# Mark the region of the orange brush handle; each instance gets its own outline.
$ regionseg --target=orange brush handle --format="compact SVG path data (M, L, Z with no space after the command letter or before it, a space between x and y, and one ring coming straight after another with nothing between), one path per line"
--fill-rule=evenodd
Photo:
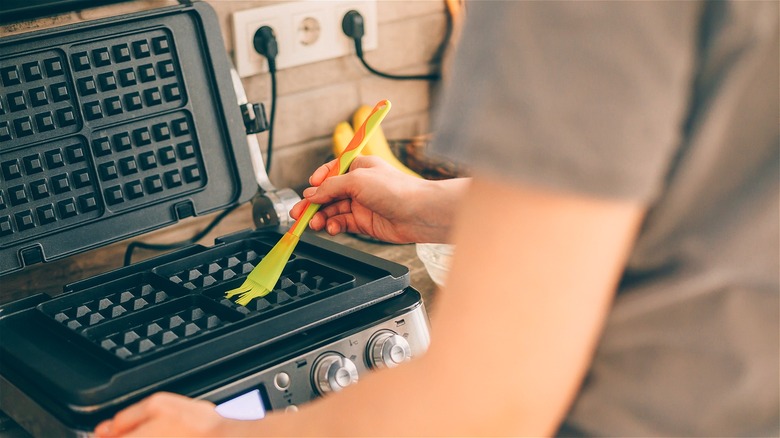
M368 117L356 132L349 144L337 159L337 165L331 167L329 172L325 179L346 173L354 159L358 156L370 138L376 130L391 108L391 103L386 100L378 102ZM306 201L306 207L303 213L293 225L288 232L299 237L303 232L311 219L320 207L320 204L316 204Z

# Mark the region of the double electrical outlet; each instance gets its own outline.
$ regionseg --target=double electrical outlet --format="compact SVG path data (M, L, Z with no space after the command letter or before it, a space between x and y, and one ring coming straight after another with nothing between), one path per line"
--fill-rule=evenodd
M376 49L377 45L377 21L376 0L305 0L284 3L235 12L233 16L234 60L238 72L241 77L251 76L268 70L265 58L254 50L252 42L255 32L262 26L272 27L276 36L279 52L276 59L277 70L339 57L354 53L354 41L342 32L342 20L345 14L351 10L356 10L363 16L365 25L365 35L362 40L364 51Z

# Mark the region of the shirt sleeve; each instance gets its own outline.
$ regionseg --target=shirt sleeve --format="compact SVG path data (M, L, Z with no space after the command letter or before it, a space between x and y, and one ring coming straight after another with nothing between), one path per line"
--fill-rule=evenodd
M700 5L693 2L589 2L487 1L471 2L446 92L438 108L433 152L463 163L476 173L484 172L506 181L604 197L650 202L661 191L667 169L681 143L696 56Z

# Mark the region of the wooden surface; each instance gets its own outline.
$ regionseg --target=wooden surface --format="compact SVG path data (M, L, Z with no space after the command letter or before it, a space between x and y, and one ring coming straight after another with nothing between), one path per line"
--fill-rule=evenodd
M126 247L131 240L126 240L95 250L53 262L31 266L22 271L0 278L0 305L5 303L38 293L45 293L52 296L60 294L64 285L78 280L121 267ZM398 245L375 242L346 235L332 237L320 232L321 237L329 238L339 243L364 251L409 267L412 286L421 292L427 309L431 310L433 306L435 287L423 265L416 255L415 244ZM185 239L196 233L208 224L216 214L188 219L175 226L148 234L136 239L147 242L160 243L167 243ZM241 230L254 228L251 213L251 206L247 204L234 211L218 226L199 242L205 246L210 246L217 237ZM133 262L159 254L159 252L137 249L134 253Z

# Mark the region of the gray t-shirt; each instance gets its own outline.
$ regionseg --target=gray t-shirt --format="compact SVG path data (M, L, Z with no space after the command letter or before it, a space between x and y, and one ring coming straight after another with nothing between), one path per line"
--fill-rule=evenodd
M467 164L476 173L491 174L508 182L609 198L643 201L649 210L626 270L591 369L569 414L564 433L629 436L665 435L688 436L780 436L780 216L780 143L778 2L565 2L487 1L471 3L440 115L434 151Z

